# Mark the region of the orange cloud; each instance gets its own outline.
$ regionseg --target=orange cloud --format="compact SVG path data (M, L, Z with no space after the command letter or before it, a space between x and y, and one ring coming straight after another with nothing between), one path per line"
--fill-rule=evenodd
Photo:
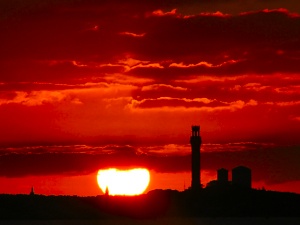
M264 86L259 83L248 83L246 84L242 87L248 90L261 91L271 87L272 86Z
M279 93L290 94L300 94L300 85L291 85L287 87L279 87L274 89L275 91Z
M225 14L219 11L215 11L217 12L203 12L199 14L202 16L209 16L224 17L228 17L232 16L229 14Z
M280 106L291 106L300 105L300 101L291 101L287 102L277 102L272 104L274 104Z
M148 91L157 90L161 88L163 88L175 90L182 91L186 91L189 89L184 87L175 86L164 84L153 84L151 85L147 85L142 87L141 90L142 91Z
M163 11L159 9L152 12L153 17L154 16L171 16L169 15L173 16L177 14L177 9L172 9L171 11L167 12L163 12Z
M231 60L218 64L214 65L214 64L206 62L200 62L196 64L186 64L188 65L181 63L183 62L179 63L172 63L168 66L170 67L174 67L185 68L201 66L210 67L219 67L223 66L227 64L233 64L238 62L241 60Z
M37 106L45 104L53 104L60 103L69 104L67 103L76 104L83 104L83 102L90 102L92 98L97 98L101 100L109 98L114 98L131 97L131 92L137 89L137 87L133 85L128 84L112 83L107 83L103 82L99 83L92 83L91 82L81 85L73 86L69 89L59 90L42 90L26 92L22 91L11 92L15 96L9 99L5 98L0 98L0 105L9 104L19 104L27 106Z
M106 82L111 83L129 85L142 85L150 83L152 83L154 80L150 78L144 77L138 77L127 75L120 73L115 73L117 74L113 74L107 75L103 78ZM95 79L96 81L96 78Z
M232 16L230 14L226 14L219 11L213 12L201 12L200 14L196 15L183 15L178 13L177 10L178 9L172 9L171 11L167 12L165 12L159 9L160 10L156 10L151 13L152 16L174 16L178 18L188 19L191 18L199 16L203 16L224 17L228 17Z
M204 111L208 112L221 111L225 110L226 111L235 111L243 108L249 106L255 106L259 103L252 99L247 102L240 100L235 101L231 102L219 102L215 100L211 100L206 98L196 98L194 99L180 98L164 97L160 97L156 99L148 99L138 100L134 99L126 106L130 109L136 111L144 110L167 111Z
M121 35L129 36L134 37L141 38L139 37L144 37L146 33L137 34L132 32L120 32Z
M240 13L240 15L244 15L255 14L259 12L268 13L282 13L287 15L292 18L299 18L300 16L300 14L298 13L293 13L288 10L285 8L280 8L276 9L264 9L259 11L245 12Z
M141 68L156 68L163 69L164 67L158 63L151 63L147 64L138 64L134 66L130 67L124 67L126 68L126 72L127 72L134 69Z
M61 61L55 62L51 62L51 65L55 65L59 63L70 63L75 66L78 67L85 67L99 69L104 68L121 68L123 69L119 71L122 72L128 72L137 68L158 68L162 69L164 68L160 63L148 61L144 61L127 57L123 59L119 59L117 62L107 63L95 63L97 62L82 63L75 61L69 61L71 62L66 61L60 62Z
M34 91L29 93L25 92L20 92L19 91L15 92L16 96L12 99L8 100L3 100L5 99L0 100L0 105L7 104L12 104L12 103L16 104L20 104L28 106L33 106L42 105L46 103L53 103L62 101L66 99L66 95L62 92L58 91ZM75 103L79 103L78 99L73 99L72 102Z

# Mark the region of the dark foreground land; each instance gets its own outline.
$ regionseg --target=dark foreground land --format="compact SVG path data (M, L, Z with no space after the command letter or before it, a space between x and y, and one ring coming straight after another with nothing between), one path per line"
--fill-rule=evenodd
M300 195L292 193L283 193L270 191L250 190L210 190L204 189L198 192L187 191L183 192L168 190L158 190L152 191L147 194L133 197L115 196L104 196L88 197L66 196L20 195L0 195L0 219L8 221L18 220L89 220L92 225L92 220L97 220L108 221L112 219L116 221L121 220L124 222L134 220L144 220L144 225L149 220L162 221L170 219L178 221L185 220L192 221L196 224L204 224L196 222L211 218L217 219L221 218L242 218L263 218L266 220L288 218L296 218L300 217ZM211 222L208 224L215 224Z

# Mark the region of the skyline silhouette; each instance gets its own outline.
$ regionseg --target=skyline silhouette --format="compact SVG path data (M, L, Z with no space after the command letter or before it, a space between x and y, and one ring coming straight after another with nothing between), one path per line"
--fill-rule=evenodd
M200 126L192 126L192 133L190 138L191 152L190 156L191 168L190 172L191 178L191 186L181 192L169 189L164 190L160 189L151 190L145 194L142 193L134 196L116 195L110 195L110 188L113 186L105 186L105 192L101 195L86 197L64 195L60 196L51 195L47 196L36 194L32 186L29 195L24 195L20 194L16 195L0 194L0 207L4 209L0 211L0 219L11 220L58 220L86 220L109 221L118 219L134 221L146 219L150 221L155 220L155 224L163 219L173 220L193 218L205 218L209 217L216 218L247 218L251 217L260 218L265 218L274 217L283 219L288 218L296 218L292 222L296 222L300 212L299 204L300 202L300 194L252 189L252 180L251 169L244 166L238 166L232 169L232 177L229 181L228 170L224 168L217 169L217 180L212 180L204 187L201 181L201 167L200 165L202 140L200 134ZM121 179L124 184L117 183L118 186L127 186L126 180Z
M193 193L201 192L203 188L211 189L212 188L217 188L217 190L248 190L248 191L252 189L252 174L251 169L245 166L241 165L232 168L231 176L232 178L230 182L229 177L228 170L224 168L220 168L216 170L216 181L215 179L208 181L205 185L201 181L201 149L202 139L200 133L200 125L192 125L191 128L190 145L191 149L191 153L189 154L190 160L190 169L191 185L186 189L184 181L183 191L189 190ZM116 174L107 173L107 171L112 171L116 173L117 169L110 169L106 171L104 170L103 171L99 170L98 175L98 185L106 185L102 187L102 191L105 196L108 196L110 192L108 184L107 175L114 176L117 178ZM137 170L129 170L125 166L125 169L117 172L130 179L129 183L134 183L134 178L137 174L134 176L129 176L129 171L135 171L135 173L142 171L144 175L145 171L149 177L149 180L146 182L151 184L150 172L145 168ZM103 177L105 183L99 183L99 173L100 171L104 174ZM123 185L120 181L115 180L114 188L116 188ZM34 197L35 193L34 188L32 185L29 195ZM166 182L167 188L164 190L171 190L172 188L170 184ZM266 191L265 187L256 188L254 189ZM132 195L139 195L144 193L140 192L135 194L129 194ZM149 192L154 191L151 189L147 189ZM126 180L122 179L122 182L126 182ZM125 186L128 187L127 183L124 183ZM123 195L119 193L115 195ZM121 191L118 188L117 192ZM120 174L119 179L122 178ZM142 177L137 178L141 179Z

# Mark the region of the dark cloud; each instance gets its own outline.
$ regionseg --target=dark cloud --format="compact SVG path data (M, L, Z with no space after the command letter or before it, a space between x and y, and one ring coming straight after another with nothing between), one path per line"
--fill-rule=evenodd
M12 153L12 149L2 149L0 159L0 175L7 177L18 177L32 175L53 175L58 174L79 175L93 173L100 169L112 167L122 168L143 167L163 173L173 172L186 172L190 171L190 155L177 155L173 153L166 156L162 153L158 154L148 154L135 147L125 146L120 146L101 148L102 150L96 148L88 150L87 148L78 149L83 152L74 152L75 145L72 152L61 152L63 147L51 153L48 148L45 152L43 148L35 149L31 154L19 152ZM253 181L264 181L268 184L274 184L298 180L300 179L298 171L300 170L298 160L300 156L299 146L278 146L253 143L240 143L236 144L208 146L204 147L211 150L202 152L201 161L201 169L206 170L215 171L223 166L229 170L239 165L245 165L252 169Z
M149 100L153 102L162 98L163 97L175 98L179 100L177 106L184 105L179 103L189 100L193 103L193 99L202 98L207 98L208 101L216 101L230 102L240 100L248 102L252 99L258 101L259 103L276 102L287 102L298 101L300 92L296 90L300 83L297 75L292 76L288 79L284 76L269 76L265 77L254 75L249 76L239 76L231 79L227 77L223 79L219 77L204 77L201 79L197 80L197 76L192 76L187 79L187 77L182 77L181 80L174 81L170 80L165 80L165 82L172 84L171 88L162 85L145 86L134 91L133 94L134 99L140 101L145 100ZM168 100L165 98L164 101Z
M62 8L43 14L32 14L32 17L28 16L19 21L7 21L0 24L3 31L0 40L2 50L0 54L2 75L1 81L33 81L65 79L77 79L81 77L96 76L118 72L125 72L119 67L98 67L94 65L112 64L118 66L119 60L129 55L134 58L160 64L163 68L140 67L133 68L128 73L137 76L146 76L156 78L175 79L182 76L207 74L212 75L238 75L247 73L270 74L278 72L283 73L298 72L300 42L299 37L300 17L283 10L262 11L232 16L202 15L200 14L188 17L175 12L170 15L160 16L141 14L137 15L132 12L122 13L104 13L100 12L87 13L89 8L78 8L77 12L72 6L70 10ZM201 62L205 62L212 66L201 65L181 67L169 67L173 63L188 65L196 65ZM84 68L72 65L72 61L80 62L88 66ZM144 35L138 38L128 35L120 35L125 32ZM48 65L40 62L58 61L62 63ZM231 61L236 63L227 63Z
M299 5L293 0L240 0L216 0L212 1L202 0L188 0L184 1L176 0L168 0L164 1L156 0L146 0L142 2L137 0L129 0L125 2L120 0L103 0L99 1L95 0L46 0L47 1L31 0L26 1L18 0L2 0L0 9L2 9L1 14L7 16L23 13L31 13L48 9L52 9L58 7L65 7L78 9L82 8L87 9L94 10L101 7L113 9L118 9L122 8L126 10L138 10L144 11L156 9L168 9L178 8L181 12L193 14L203 11L208 12L223 11L227 13L237 14L241 12L251 11L255 11L268 8L268 9L285 8L299 12L300 10Z

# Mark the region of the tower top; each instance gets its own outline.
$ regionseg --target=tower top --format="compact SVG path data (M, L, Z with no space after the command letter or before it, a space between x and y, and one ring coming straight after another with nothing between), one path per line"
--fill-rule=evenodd
M198 132L197 131L199 132L200 130L200 126L198 125L193 125L192 127L192 131Z
M193 125L192 128L192 134L193 138L195 136L199 137L197 136L200 136L200 126L196 125L198 126Z

